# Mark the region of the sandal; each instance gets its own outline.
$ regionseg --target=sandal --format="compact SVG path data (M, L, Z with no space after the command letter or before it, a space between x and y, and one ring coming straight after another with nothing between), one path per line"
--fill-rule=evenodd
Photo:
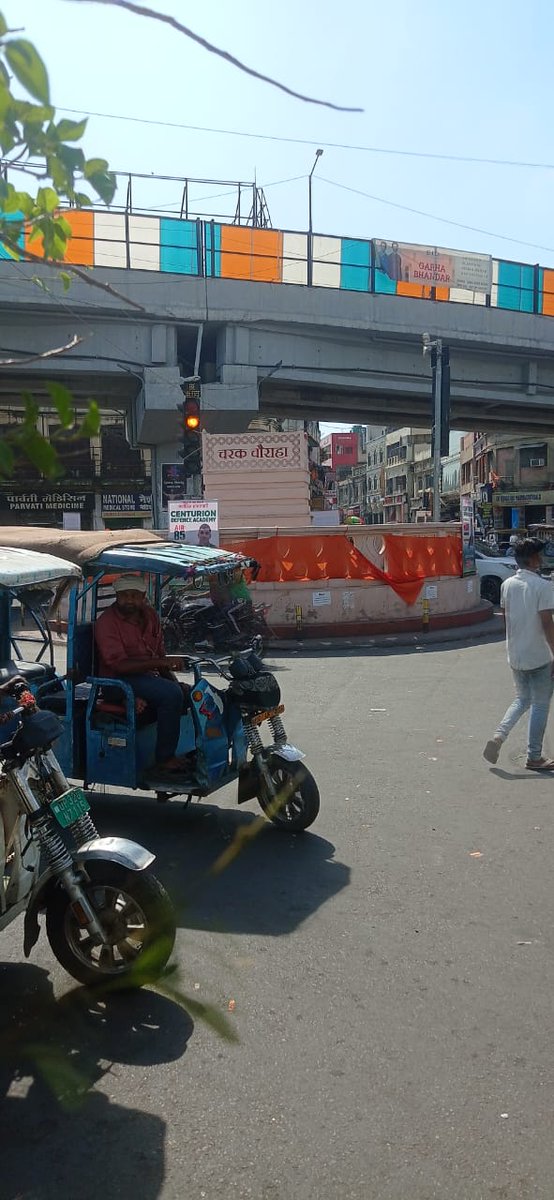
M554 771L554 759L541 758L535 762L527 760L526 769L538 772L550 772Z

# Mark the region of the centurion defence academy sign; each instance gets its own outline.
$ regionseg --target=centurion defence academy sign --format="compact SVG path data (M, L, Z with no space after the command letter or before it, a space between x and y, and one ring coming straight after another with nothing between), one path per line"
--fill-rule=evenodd
M217 546L219 542L218 517L218 501L190 500L180 502L174 502L168 509L169 529L172 540L191 545L210 546Z

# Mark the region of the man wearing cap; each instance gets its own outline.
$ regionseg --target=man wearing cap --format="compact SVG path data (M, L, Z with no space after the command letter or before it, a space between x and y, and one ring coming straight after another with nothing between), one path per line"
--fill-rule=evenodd
M156 766L166 770L178 770L183 768L184 760L175 757L180 731L180 721L186 698L185 685L181 686L174 678L173 672L181 667L183 660L166 655L159 618L146 599L147 584L139 575L121 575L114 584L116 601L100 615L95 624L95 639L99 657L98 671L101 676L125 678L138 699L145 701L156 709L157 721Z

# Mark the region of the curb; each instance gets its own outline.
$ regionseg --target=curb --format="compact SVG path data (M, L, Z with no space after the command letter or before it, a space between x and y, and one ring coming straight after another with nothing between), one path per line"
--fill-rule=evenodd
M473 625L466 625L426 632L420 631L406 632L395 635L377 635L370 637L342 637L315 639L276 639L269 642L266 651L266 656L283 653L318 653L333 650L361 650L392 649L396 647L422 648L457 642L472 642L486 639L490 641L504 640L504 618L496 615L486 621Z

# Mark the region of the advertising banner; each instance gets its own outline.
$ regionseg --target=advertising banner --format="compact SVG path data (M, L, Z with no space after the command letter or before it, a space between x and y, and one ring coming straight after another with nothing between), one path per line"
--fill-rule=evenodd
M162 508L168 508L174 501L186 499L186 477L184 464L172 464L164 463L161 468L161 474Z
M476 569L475 564L475 544L474 521L474 507L472 497L462 494L461 499L462 548L462 576L475 574Z
M200 546L217 547L219 543L218 510L218 501L193 500L187 499L186 501L176 502L170 505L168 511L170 536L172 540L190 545Z
M492 260L490 256L466 253L429 246L375 240L373 244L375 269L382 272L389 280L445 288L457 288L490 294L492 283Z

